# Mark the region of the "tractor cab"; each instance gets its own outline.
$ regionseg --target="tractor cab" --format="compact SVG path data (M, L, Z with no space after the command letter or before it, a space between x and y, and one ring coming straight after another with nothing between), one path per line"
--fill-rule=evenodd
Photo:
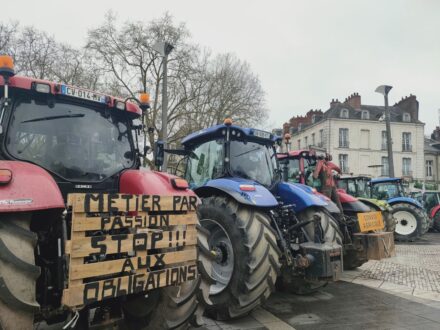
M370 184L371 178L366 176L348 176L339 178L337 183L339 189L343 189L347 194L360 198L371 198Z
M86 190L114 192L118 191L119 176L124 170L138 168L140 152L137 143L137 134L141 125L135 126L134 120L139 119L143 112L137 104L83 89L41 80L10 75L10 77L0 77L0 94L4 95L0 104L0 123L1 127L0 144L0 159L20 161L35 164L50 173L57 183L64 197L70 192L77 192ZM148 96L145 104L140 107L146 110L148 106Z
M280 172L278 169L275 146L278 140L273 134L256 129L244 128L230 124L226 121L224 125L217 125L190 135L181 141L184 146L187 153L187 164L185 172L185 178L189 183L191 188L197 188L203 186L210 180L228 177L244 179L261 185L268 188L273 187L280 179Z
M285 181L304 184L315 188L319 190L320 186L320 181L313 178L313 173L317 163L317 160L322 157L323 159L326 155L325 152L320 151L316 150L293 150L286 153L279 153L277 156L283 169L284 176Z
M371 190L371 197L380 200L388 200L401 197L406 197L405 190L402 181L402 179L398 178L378 178L370 180Z

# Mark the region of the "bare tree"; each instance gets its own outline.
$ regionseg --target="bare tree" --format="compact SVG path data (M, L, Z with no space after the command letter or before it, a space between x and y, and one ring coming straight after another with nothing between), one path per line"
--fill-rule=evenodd
M145 124L152 129L149 135L149 143L153 144L154 138L160 134L162 60L151 47L158 41L166 41L174 45L176 49L169 55L168 76L169 109L168 114L169 136L167 140L171 143L176 142L193 130L222 122L225 117L230 116L242 124L255 124L265 117L264 94L258 77L253 74L248 64L239 60L236 56L229 54L220 55L213 57L209 51L201 51L199 46L190 43L188 29L182 24L175 24L169 14L147 23L139 22L127 22L118 27L116 18L112 13L108 13L103 24L89 32L87 48L100 64L101 72L108 77L107 91L116 94L135 97L138 91L150 92L153 100L150 111L146 115Z
M14 54L16 40L17 36L18 28L19 25L18 22L13 22L9 23L0 23L0 53L3 54L8 54L13 56Z
M236 123L251 126L262 122L267 116L264 94L259 78L252 71L249 65L232 54L213 55L210 50L202 49L190 41L190 34L184 24L177 24L167 12L158 19L147 22L126 22L119 25L116 18L110 11L105 17L103 24L89 31L86 46L81 50L64 43L59 43L50 35L33 27L20 27L18 23L0 24L0 51L14 55L17 73L40 79L46 79L83 87L121 97L137 97L139 92L149 92L152 99L151 109L145 114L144 125L151 129L147 132L149 145L153 145L155 139L160 136L162 102L161 93L163 73L162 66L162 59L152 46L158 41L166 41L175 47L168 60L168 118L169 144L177 143L186 135L196 130L222 122L227 117L232 117Z

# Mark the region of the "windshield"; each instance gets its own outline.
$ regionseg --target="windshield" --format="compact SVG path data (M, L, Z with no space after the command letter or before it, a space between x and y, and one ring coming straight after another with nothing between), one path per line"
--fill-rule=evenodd
M105 115L102 112L81 106L64 103L58 103L50 105L32 100L20 100L16 102L10 125L6 142L7 151L17 159L33 162L70 181L98 182L121 171L134 165L134 153L129 137L128 123L109 114Z
M192 188L202 186L208 181L221 176L224 172L224 140L220 139L218 140L210 141L197 146L188 157L185 175L186 180L187 180Z
M404 193L402 185L397 182L386 182L382 183L375 183L372 189L372 197L376 199L383 200L385 200L397 197L403 197Z
M277 167L276 158L276 154L273 147L269 145L264 145L253 142L231 141L230 148L230 167L233 175L247 179L253 180L258 182L265 186L271 186L275 179L275 170Z
M300 183L300 163L299 159L289 159L288 164L288 180L289 182L293 182Z

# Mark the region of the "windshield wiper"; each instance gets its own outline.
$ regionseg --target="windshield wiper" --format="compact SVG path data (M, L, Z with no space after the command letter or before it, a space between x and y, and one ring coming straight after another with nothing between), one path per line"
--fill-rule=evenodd
M21 122L21 123L25 123L42 121L58 119L69 118L78 118L86 116L83 114L71 114L73 115L68 115L50 116L44 117L27 120Z
M252 152L260 150L260 147L259 147L249 150L237 155L232 156L234 157L238 157L246 154Z

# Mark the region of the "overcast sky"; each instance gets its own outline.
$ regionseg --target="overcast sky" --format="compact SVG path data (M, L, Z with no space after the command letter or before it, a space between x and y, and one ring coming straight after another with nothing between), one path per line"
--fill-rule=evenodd
M100 24L106 11L112 9L121 20L148 20L159 17L166 11L172 14L177 22L185 22L192 35L192 40L217 52L234 52L240 58L250 63L253 71L258 74L266 93L267 104L270 111L270 123L279 127L293 115L302 114L311 108L327 110L332 98L344 99L353 92L359 92L363 104L383 104L383 98L373 91L379 84L389 84L394 87L390 94L390 104L411 93L416 95L420 103L420 119L426 123L425 134L429 134L439 121L438 111L440 104L440 1L434 0L347 0L295 1L193 0L155 1L113 0L33 1L14 0L1 2L1 21L16 20L25 25L32 25L53 34L57 39L81 47L84 43L87 30Z

